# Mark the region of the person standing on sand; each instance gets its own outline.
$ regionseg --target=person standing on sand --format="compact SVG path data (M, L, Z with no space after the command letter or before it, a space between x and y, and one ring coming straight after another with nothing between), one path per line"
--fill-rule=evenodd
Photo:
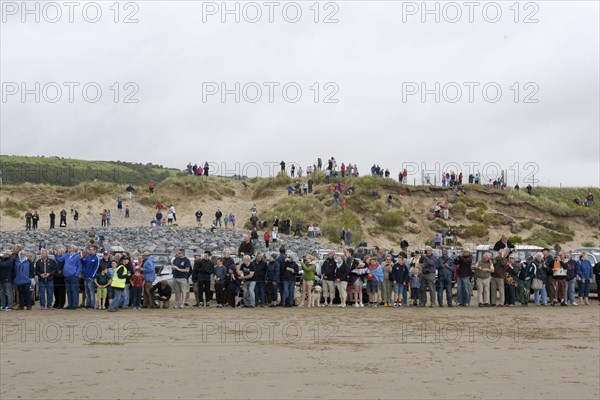
M255 271L254 280L256 282L255 287L255 296L256 306L264 307L266 304L266 278L268 266L267 262L263 258L263 252L257 252L256 259L252 262Z
M491 275L491 287L490 291L491 301L491 306L503 306L505 302L504 280L505 276L505 272L508 262L508 255L509 251L508 248L503 248L498 252L498 256L493 259L494 272ZM497 291L500 295L500 300L497 305Z
M327 255L327 258L323 262L321 267L322 279L322 286L324 302L323 306L333 306L333 302L335 295L335 272L337 268L337 265L334 259L334 252L330 250Z
M589 300L590 285L591 285L593 274L593 268L588 256L588 252L582 252L580 256L579 264L578 269L578 285L579 303L582 304L590 305Z
M345 254L339 256L338 262L335 274L336 280L336 287L338 290L340 298L340 303L339 307L343 308L347 306L348 288L348 282L351 268L354 260L351 253L346 249Z
M309 301L308 302L308 307L312 307L312 289L314 281L316 271L315 256L310 255L301 261L301 267L303 272L302 281L302 288L301 299L299 307L304 307L305 300Z
M188 277L191 267L190 260L185 255L184 249L179 249L172 263L176 301L175 308L185 308L185 293L189 291Z
M120 260L120 264L116 268L114 274L112 278L111 287L113 288L114 298L110 303L107 311L112 312L116 312L120 306L125 306L124 301L124 295L126 283L126 280L128 276L127 265L129 262L129 257L122 257Z
M522 266L518 274L518 294L519 300L522 306L528 306L529 301L530 297L530 292L531 284L536 275L536 268L533 262L533 256L530 255L526 257L526 261Z
M494 269L491 259L491 253L488 252L483 255L482 259L476 263L475 269L475 273L477 278L477 282L478 300L479 307L489 307L490 297L490 286L491 274Z
M459 306L470 306L472 291L471 280L473 273L471 268L472 262L472 257L468 249L464 249L459 257L455 261L457 265L455 270L457 286L457 294Z
M276 254L272 253L269 257L269 261L267 265L267 269L266 280L270 302L269 307L277 307L278 287L280 283L280 266L276 259Z
M420 306L425 307L427 300L427 292L429 292L430 302L430 307L434 307L436 303L435 279L436 265L436 258L433 254L433 249L429 246L427 246L424 253L419 260L420 267L422 274L420 295L421 299Z
M58 255L55 255L55 260L59 263L64 263L64 268L63 272L67 297L68 299L68 308L72 310L76 310L79 302L79 279L82 273L82 265L80 255L77 253L74 245L70 245L68 249L68 253L65 254L64 249L60 250Z

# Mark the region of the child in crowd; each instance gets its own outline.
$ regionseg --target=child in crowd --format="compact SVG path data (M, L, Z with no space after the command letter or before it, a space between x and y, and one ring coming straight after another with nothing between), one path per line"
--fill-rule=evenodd
M136 267L133 274L130 279L131 292L132 300L132 309L141 309L141 298L145 279L141 272L141 268Z
M421 272L420 268L417 264L410 269L410 290L412 302L411 306L418 306L420 296L421 276Z
M106 301L107 297L108 287L111 283L111 279L108 273L108 266L103 264L101 272L98 273L95 278L95 284L97 288L97 300L96 309L106 309Z

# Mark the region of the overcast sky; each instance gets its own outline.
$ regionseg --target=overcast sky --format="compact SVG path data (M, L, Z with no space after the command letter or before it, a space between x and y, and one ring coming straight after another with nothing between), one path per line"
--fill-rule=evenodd
M214 162L233 172L255 175L255 169L241 170L247 162L263 165L263 176L269 173L263 163L285 161L306 165L333 155L340 162L358 163L360 174L366 174L374 161L396 176L404 163L418 183L424 168L432 175L461 167L466 175L471 167L495 179L498 166L508 171L508 184L513 185L516 178L523 187L532 176L542 185L593 186L600 185L599 70L599 2L549 1L521 2L517 12L513 1L483 2L471 9L462 2L453 4L428 2L430 11L438 7L439 23L435 14L425 14L420 2L362 1L312 2L238 3L240 23L235 23L235 14L224 14L220 2L168 2L148 1L120 3L118 16L112 2L97 1L102 14L96 19L97 7L81 2L73 10L71 24L68 5L28 2L32 10L38 3L40 22L34 14L25 14L20 2L2 2L1 49L1 74L2 88L0 154L53 155L94 160L124 160L184 168L188 162ZM230 92L222 99L221 82ZM87 101L81 92L87 83ZM69 84L73 89L73 99L69 100ZM124 102L127 95L138 103ZM237 2L227 2L233 10ZM263 96L256 101L259 88Z

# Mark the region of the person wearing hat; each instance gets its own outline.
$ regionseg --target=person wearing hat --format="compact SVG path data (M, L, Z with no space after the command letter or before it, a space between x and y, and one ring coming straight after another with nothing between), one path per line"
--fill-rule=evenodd
M150 255L149 251L144 251L141 256L142 258L142 272L144 277L143 294L144 295L142 308L155 308L155 300L152 291L153 284L156 279L156 273L155 268L154 257Z
M536 275L536 268L533 262L533 256L528 255L525 262L521 268L518 275L519 282L518 283L518 296L520 303L524 306L528 306L530 296L530 292L531 284Z

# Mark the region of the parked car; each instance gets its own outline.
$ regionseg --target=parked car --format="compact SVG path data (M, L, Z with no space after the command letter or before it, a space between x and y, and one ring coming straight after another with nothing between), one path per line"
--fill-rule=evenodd
M169 285L173 290L174 284L173 275L171 266L172 262L172 257L165 253L151 253L150 256L152 256L154 259L156 278L155 284L162 281L167 281Z

